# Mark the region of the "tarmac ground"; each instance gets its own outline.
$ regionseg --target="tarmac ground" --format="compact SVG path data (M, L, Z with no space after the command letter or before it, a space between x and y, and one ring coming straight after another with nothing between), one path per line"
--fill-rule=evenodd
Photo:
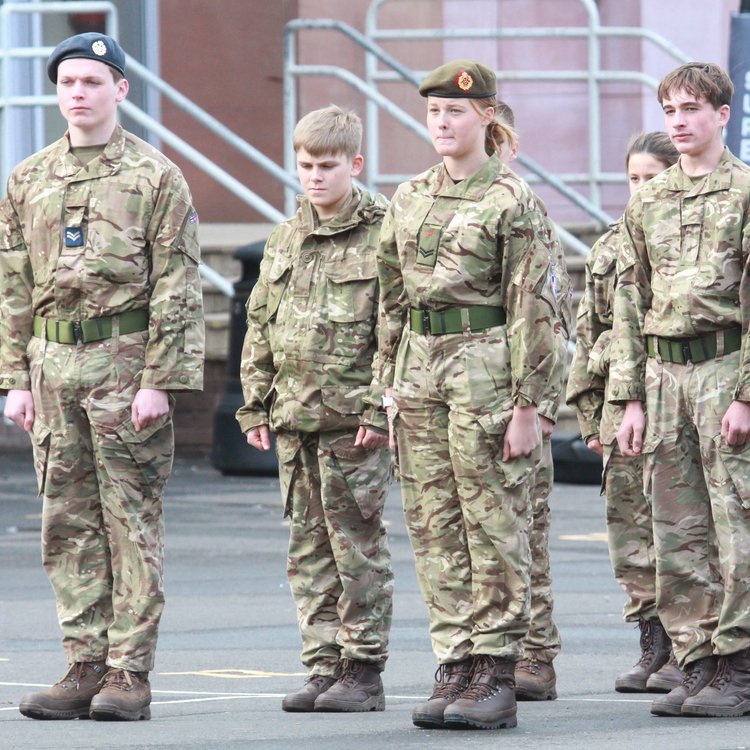
M206 456L178 456L168 488L165 509L167 529L166 591L167 603L161 626L156 669L151 675L153 698L151 721L116 723L88 721L36 721L22 717L16 708L23 693L54 683L66 670L51 590L40 563L40 505L29 450L5 451L0 456L0 747L4 750L127 748L310 750L488 748L647 750L739 750L750 747L750 717L735 719L658 718L649 714L650 694L617 694L613 688L615 675L631 667L639 655L638 630L622 621L623 594L612 577L606 542L602 499L594 485L556 484L551 497L552 527L550 543L555 600L555 618L562 635L563 650L555 662L558 679L558 700L518 704L518 728L489 731L422 730L411 725L411 708L430 693L436 666L428 638L426 610L417 587L410 548L402 517L398 484L393 486L386 509L396 583L390 657L383 676L387 703L385 712L349 714L286 714L280 710L281 697L303 683L296 618L285 574L287 532L275 477L224 476L212 468Z

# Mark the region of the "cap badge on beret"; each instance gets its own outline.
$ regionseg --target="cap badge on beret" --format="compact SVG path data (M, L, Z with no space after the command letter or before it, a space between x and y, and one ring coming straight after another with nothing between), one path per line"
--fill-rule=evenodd
M462 70L456 78L455 81L459 88L464 92L469 91L472 87L474 82L472 77L466 70Z
M103 56L107 54L107 48L105 43L101 40L97 40L92 43L91 48L94 53L99 56Z

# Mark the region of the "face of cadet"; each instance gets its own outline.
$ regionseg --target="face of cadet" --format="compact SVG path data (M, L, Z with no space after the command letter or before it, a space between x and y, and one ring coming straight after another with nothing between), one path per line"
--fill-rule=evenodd
M94 137L102 133L103 140L99 143L106 143L115 125L117 105L127 96L128 82L124 78L115 84L111 67L101 62L85 58L75 58L61 61L58 67L57 97L60 110L71 130Z
M729 107L725 104L717 110L702 96L697 97L683 89L669 92L662 102L665 121L665 128L676 149L682 154L692 157L698 157L722 138L720 133L729 120Z
M325 220L333 217L350 197L352 188L352 179L362 172L363 158L360 154L351 160L342 154L326 154L314 157L301 147L296 154L298 176L305 195L315 208L319 218Z
M629 191L631 195L642 185L664 170L669 166L651 153L642 152L631 154L628 160L627 174L628 178Z
M453 99L429 96L427 102L427 125L435 150L440 156L459 160L477 153L482 153L484 149L485 129L491 118L491 114L480 115L468 99L458 98Z

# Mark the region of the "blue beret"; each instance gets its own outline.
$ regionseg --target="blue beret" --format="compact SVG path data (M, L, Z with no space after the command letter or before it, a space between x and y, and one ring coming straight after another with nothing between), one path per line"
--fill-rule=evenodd
M424 97L432 96L447 98L488 98L496 96L496 77L494 72L486 66L476 61L463 59L451 61L437 68L425 77L419 88L419 93Z
M56 46L50 56L47 63L47 71L49 79L56 84L58 66L61 61L73 58L85 58L99 61L115 69L124 75L125 63L125 53L116 41L109 36L95 32L87 32L67 38Z

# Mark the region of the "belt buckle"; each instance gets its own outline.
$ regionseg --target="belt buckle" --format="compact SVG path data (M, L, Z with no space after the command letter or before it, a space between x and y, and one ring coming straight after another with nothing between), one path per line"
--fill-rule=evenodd
M73 321L72 326L73 337L76 343L85 343L84 339L82 326L80 321Z
M681 353L684 363L688 363L688 362L692 361L692 354L690 348L689 341L681 341Z
M431 334L430 314L429 310L421 310L422 320L422 330L423 335L427 335Z

